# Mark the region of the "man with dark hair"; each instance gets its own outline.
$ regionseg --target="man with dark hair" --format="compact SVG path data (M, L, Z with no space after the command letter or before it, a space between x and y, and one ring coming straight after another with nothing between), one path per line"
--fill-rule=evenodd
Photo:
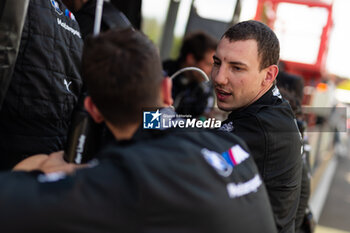
M190 34L186 36L181 47L178 59L177 61L183 66L191 66L197 63L198 67L205 71L209 76L212 64L211 56L210 55L214 53L217 45L217 41L209 35L203 32L199 31L200 32L195 32Z
M159 94L162 81L170 81L163 79L161 68L155 47L139 33L134 35L129 35L131 31L125 37L119 36L115 33L110 35L111 38L101 37L95 40L86 40L85 51L83 58L83 74L84 80L89 88L89 94L99 109L106 120L117 127L122 127L141 122L142 118L142 112L145 107L157 107L162 105ZM96 78L100 76L111 77L110 79L101 80ZM130 38L138 42L134 44L129 42ZM105 40L110 43L102 43L98 40ZM119 79L113 78L118 76L123 77ZM130 65L137 65L134 69ZM167 104L172 104L168 99ZM105 59L106 56L112 59Z
M170 76L180 69L183 68L192 66L193 67L197 67L201 69L209 76L211 71L212 65L212 57L215 51L217 45L217 41L212 37L204 32L199 31L190 34L186 36L181 47L179 56L177 60L168 60L163 63L163 68ZM174 99L181 93L189 89L193 89L199 82L203 81L203 77L197 72L188 71L182 75L178 76L174 78L173 83L172 95Z
M83 56L83 76L90 94L85 101L85 107L96 122L104 121L117 140L100 152L96 161L70 175L62 172L76 170L74 165L64 163L60 154L53 154L46 158L44 154L38 157L38 165L27 169L25 160L16 166L16 170L37 170L30 173L24 172L0 173L0 183L2 188L0 192L0 229L5 232L150 232L158 233L177 232L225 233L238 232L261 232L272 233L276 232L272 212L265 189L253 160L244 144L234 135L215 130L189 132L184 129L154 130L140 130L143 107L156 107L167 106L172 103L171 92L171 83L169 78L163 78L160 59L156 48L149 39L140 32L128 29L120 31L110 31L86 41ZM45 172L62 171L57 173L38 174L38 169Z
M273 31L262 23L255 21L246 21L237 24L228 29L221 38L214 56L214 63L212 71L212 77L217 97L218 108L231 112L227 120L223 122L221 130L228 131L240 136L247 144L250 149L267 188L279 232L294 232L296 211L299 203L302 161L301 160L301 137L294 120L294 115L288 103L283 99L274 83L278 73L279 47L279 42Z

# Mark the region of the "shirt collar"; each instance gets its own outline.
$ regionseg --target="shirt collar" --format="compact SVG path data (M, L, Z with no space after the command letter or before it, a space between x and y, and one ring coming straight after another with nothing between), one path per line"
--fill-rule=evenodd
M245 107L238 109L234 110L230 113L229 118L240 113L245 112L249 109L254 108L259 106L268 105L273 105L282 100L282 97L276 85L273 85L268 91L257 100L251 104Z

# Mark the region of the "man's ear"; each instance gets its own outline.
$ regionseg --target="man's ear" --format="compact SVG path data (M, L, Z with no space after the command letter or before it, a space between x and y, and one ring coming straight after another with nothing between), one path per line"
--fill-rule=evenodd
M96 106L93 102L90 96L87 96L84 101L84 106L87 111L97 124L98 123L102 123L104 120L103 116L102 115Z
M263 81L263 85L269 85L273 83L277 76L278 72L278 66L276 65L272 65L266 68L267 69L266 72L265 77Z
M171 106L173 104L172 91L172 80L168 77L167 77L162 80L162 86L161 84L162 91L161 89L162 93L163 103L167 106Z

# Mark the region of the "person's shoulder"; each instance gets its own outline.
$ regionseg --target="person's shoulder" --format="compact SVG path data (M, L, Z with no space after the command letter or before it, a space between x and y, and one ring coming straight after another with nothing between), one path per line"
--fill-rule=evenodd
M181 130L169 136L170 141L176 142L180 145L185 145L194 150L202 151L206 149L217 152L217 153L221 154L229 150L234 147L238 147L245 151L249 154L250 152L249 148L243 140L235 134L230 132L223 131L218 129L203 129L199 130L197 129L195 130Z
M250 151L243 140L233 134L215 129L175 129L159 130L156 136L140 141L129 146L125 146L123 152L114 147L114 154L117 154L125 164L133 170L136 170L143 174L151 173L155 170L166 175L168 174L168 169L174 169L173 172L181 174L188 168L195 169L191 172L199 168L198 173L204 174L211 173L204 164L208 163L220 173L224 169L221 165L228 168L232 167L235 171L234 174L240 174L239 176L246 174L251 174L252 171L257 172L255 164L250 154Z
M223 122L221 127L220 130L230 132L234 134L236 133L240 135L239 136L243 133L247 133L247 132L252 134L261 132L263 130L262 127L261 122L259 118L259 112L260 108L259 106L255 106L253 107L249 107L237 113L233 112L229 115L227 119Z
M278 99L278 101L270 101L266 103L262 104L253 104L241 110L233 112L229 115L228 119L224 121L221 128L224 130L229 131L233 133L237 132L240 136L243 133L256 133L279 132L281 131L296 132L295 125L294 115L287 101L283 99Z
M224 144L226 143L229 144L244 144L244 143L240 138L233 134L222 130L216 129L187 129L183 130L173 131L173 134L168 136L180 137L187 141L188 140L194 142L200 143L204 143L214 141L219 141Z
M233 133L228 132L223 130L217 129L208 129L207 132L207 134L212 135L216 138L221 140L226 141L230 144L237 144L241 146L246 150L248 151L248 149L245 143L240 137Z
M276 125L281 122L294 122L294 118L295 118L292 110L290 106L286 100L284 99L280 99L282 100L277 103L273 104L264 106L259 109L260 110L256 112L256 116L259 120L263 122L268 121L275 121Z
M178 129L174 129L157 130L153 130L142 133L148 135L136 141L122 144L114 142L105 147L101 154L104 157L122 156L131 157L131 153L135 157L143 157L147 154L151 154L149 156L167 151L170 152L166 154L176 153L182 150L187 152L192 151L199 151L203 148L209 148L218 152L222 152L235 145L239 145L246 150L248 150L244 142L239 138L233 134L215 129L183 129L185 128Z
M289 105L286 101L282 101L280 104L274 105L269 105L257 111L254 117L240 121L239 125L242 132L242 128L247 131L254 132L255 134L259 133L266 136L267 135L285 133L294 133L297 138L299 133L294 115Z

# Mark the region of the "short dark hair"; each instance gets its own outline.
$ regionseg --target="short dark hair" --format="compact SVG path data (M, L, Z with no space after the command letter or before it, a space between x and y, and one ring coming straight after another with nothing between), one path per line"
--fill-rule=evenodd
M227 30L221 38L227 38L230 42L234 41L247 40L252 39L256 41L258 49L258 54L260 61L260 70L261 70L273 64L277 65L279 60L280 47L278 38L272 30L268 26L258 21L251 20L247 21L244 21L234 25Z
M194 57L196 61L200 61L204 59L205 53L211 50L215 50L217 46L217 40L208 34L202 31L198 31L189 34L184 38L180 51L179 59L178 57L179 62L184 62L188 54L193 54Z
M82 65L82 72L84 81L87 87L88 93L106 120L116 126L122 127L128 124L135 123L141 120L143 108L150 107L156 107L155 105L159 104L159 98L161 82L163 78L162 73L161 62L158 51L154 44L142 33L131 29L126 29L122 30L113 30L103 33L96 37L90 37L85 40L84 47Z

